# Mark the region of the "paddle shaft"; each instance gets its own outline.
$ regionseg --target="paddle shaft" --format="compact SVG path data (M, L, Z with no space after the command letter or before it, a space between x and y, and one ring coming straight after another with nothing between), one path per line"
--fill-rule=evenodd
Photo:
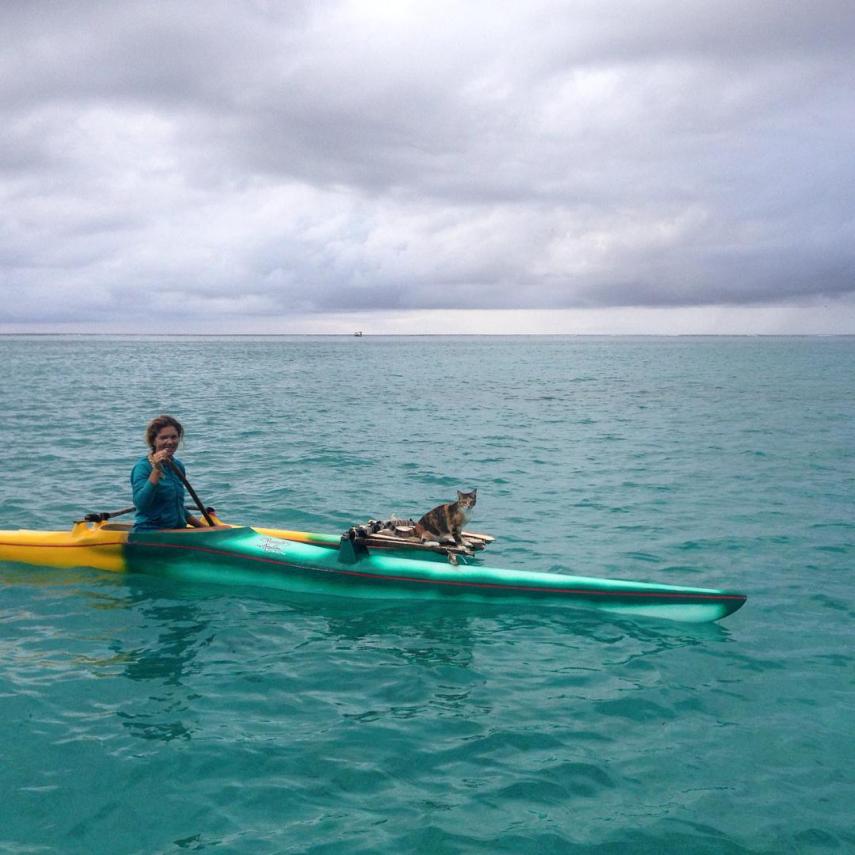
M175 465L171 459L167 459L165 462L179 479L188 491L209 526L213 527L217 524L213 520L191 485L179 468Z

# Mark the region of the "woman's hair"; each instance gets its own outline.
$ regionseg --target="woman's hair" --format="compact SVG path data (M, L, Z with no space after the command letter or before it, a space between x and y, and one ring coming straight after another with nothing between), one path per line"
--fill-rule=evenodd
M171 416L165 414L154 418L148 423L145 434L146 442L153 451L155 447L155 438L162 429L166 427L174 427L179 435L179 443L183 437L184 429L178 420Z

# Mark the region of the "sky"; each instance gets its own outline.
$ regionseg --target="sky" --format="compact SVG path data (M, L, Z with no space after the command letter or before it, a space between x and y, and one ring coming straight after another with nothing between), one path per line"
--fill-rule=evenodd
M855 334L855 5L849 0L612 0L425 2L81 0L0 0L0 332L255 333L340 333L793 334Z

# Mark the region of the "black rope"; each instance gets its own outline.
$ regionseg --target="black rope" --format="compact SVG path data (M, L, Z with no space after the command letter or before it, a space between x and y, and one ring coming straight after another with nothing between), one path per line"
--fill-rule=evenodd
M88 522L104 522L110 519L130 513L134 511L136 507L132 506L115 512L107 512L89 513L83 519Z

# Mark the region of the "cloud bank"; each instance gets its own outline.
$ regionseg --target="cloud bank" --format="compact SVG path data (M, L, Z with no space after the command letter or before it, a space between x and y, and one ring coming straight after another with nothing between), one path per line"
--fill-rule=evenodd
M855 158L855 15L849 2L663 2L375 3L127 2L116 4L33 2L3 5L0 16L0 330L78 326L95 329L297 330L311 318L399 318L411 332L420 313L460 311L473 320L479 311L585 312L732 307L827 306L855 322Z

